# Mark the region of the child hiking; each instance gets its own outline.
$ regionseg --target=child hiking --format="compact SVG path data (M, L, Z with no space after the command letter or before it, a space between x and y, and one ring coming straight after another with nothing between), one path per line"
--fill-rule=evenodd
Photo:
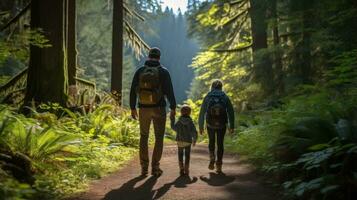
M211 86L211 90L206 96L203 101L200 111L199 116L199 126L200 134L203 134L204 130L204 122L206 118L206 125L209 138L209 146L210 160L208 168L211 170L215 170L215 163L217 173L222 173L222 161L224 150L224 138L226 131L228 120L230 125L229 130L231 134L234 129L234 112L233 107L229 98L223 91L223 83L219 80L214 80ZM215 150L216 142L217 140L217 156Z
M183 105L181 109L181 115L178 120L175 124L175 117L171 115L171 125L172 129L176 132L176 139L178 147L178 157L179 163L180 175L189 175L190 151L191 153L191 144L195 145L197 137L197 132L194 124L190 116L191 112L191 108L187 105Z

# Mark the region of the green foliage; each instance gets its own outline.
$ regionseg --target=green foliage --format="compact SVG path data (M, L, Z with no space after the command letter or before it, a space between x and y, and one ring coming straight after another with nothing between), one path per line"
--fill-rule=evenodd
M285 104L279 108L257 111L249 111L239 114L239 129L236 135L228 139L228 148L244 155L260 169L266 172L276 174L276 181L284 182L284 190L288 198L309 199L348 199L353 193L351 189L355 183L356 179L353 173L356 166L355 159L356 144L354 139L357 134L351 124L356 120L354 116L356 102L355 95L348 92L339 92L325 87L309 86L305 85L293 95L285 99ZM341 119L351 122L342 130L338 127ZM350 130L351 137L344 137L345 130Z
M355 92L356 76L354 72L355 54L346 53L334 59L336 66L327 71L325 79L315 85L301 85L276 105L267 103L255 105L255 110L249 110L239 113L237 121L238 127L236 134L226 140L228 149L242 154L257 167L273 177L272 181L281 182L287 199L349 199L354 195L353 188L356 182L355 170L356 166L355 160L356 138L355 124L356 120L356 106L357 101Z
M128 114L123 110L113 105L102 105L90 113L83 115L55 105L41 105L41 113L34 110L30 119L14 112L9 107L1 105L0 114L0 169L4 169L0 175L1 183L0 194L5 194L7 198L20 199L53 199L62 198L85 188L89 180L98 178L115 170L127 160L131 158L139 141L139 129L137 123L129 119ZM49 111L56 112L56 116Z
M357 180L355 173L357 153L357 145L354 143L344 144L338 141L338 139L334 139L329 143L312 146L310 148L312 152L303 154L299 159L292 163L284 165L285 170L298 170L303 172L298 175L291 180L284 182L283 186L286 190L286 195L291 198L302 197L308 199L349 199L354 194L353 189Z
M339 88L344 87L353 87L356 85L357 81L357 69L356 71L357 64L357 60L356 53L357 55L357 50L353 50L340 54L340 55L333 58L332 61L336 66L330 70L328 70L325 74L327 81L327 83L329 87L335 87Z
M10 37L7 37L0 35L0 66L2 75L6 75L10 76L14 75L19 72L20 68L24 68L24 65L28 63L29 53L29 49L30 45L39 46L37 47L46 48L51 46L48 41L44 36L41 29L36 30L27 30L17 33ZM12 66L17 69L17 71L12 69L11 70Z
M286 124L283 119L280 118L280 111L265 111L267 112L262 112L258 116L257 113L243 113L238 115L237 121L239 125L234 135L227 139L227 148L232 151L242 153L240 154L246 155L248 159L255 164L257 168L261 168L265 166L265 165L269 165L275 162L274 158L274 154L271 150L273 146L279 137L279 132L282 131Z
M24 200L33 198L33 197L36 192L35 190L30 187L30 185L24 183L20 183L17 181L13 179L9 178L4 178L6 179L0 179L0 198L1 200L10 199L10 198L14 200Z

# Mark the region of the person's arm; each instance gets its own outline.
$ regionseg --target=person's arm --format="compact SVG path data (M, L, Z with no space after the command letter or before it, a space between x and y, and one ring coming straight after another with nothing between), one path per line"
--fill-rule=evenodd
M170 108L173 112L176 108L176 101L173 88L171 77L169 72L165 69L163 70L164 72L163 89L163 91L166 96L167 100L168 100L170 105Z
M131 110L137 109L136 108L137 100L137 95L136 91L138 84L139 69L135 72L132 82L130 92L130 106Z
M175 117L170 117L170 121L171 127L174 131L177 131L177 124L175 124Z
M228 117L229 121L230 129L234 130L234 120L235 122L234 110L231 102L228 96L227 97L227 109Z
M192 125L192 130L193 136L192 134L193 139L192 137L193 140L194 145L195 144L197 140L198 135L197 132L196 128L193 122L192 121L191 127Z
M199 118L199 127L200 133L203 129L204 131L204 125L205 115L207 111L207 104L208 98L207 95L204 99L200 109Z

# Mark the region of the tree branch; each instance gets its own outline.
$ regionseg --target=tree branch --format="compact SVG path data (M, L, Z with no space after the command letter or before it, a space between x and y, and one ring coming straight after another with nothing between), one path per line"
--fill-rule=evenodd
M235 0L237 1L230 2L229 5L232 6L237 5L238 3L238 5L242 3L247 3L247 0Z
M234 49L209 49L205 51L208 51L220 53L227 53L238 52L246 50L252 47L252 44L249 44L249 45Z
M123 8L124 6L124 11L125 11L131 15L132 16L136 16L139 20L144 21L145 21L145 18L138 13L134 10L129 9L124 3Z
M236 15L230 19L226 22L222 24L222 26L226 26L230 24L242 16L248 13L248 10L245 10L241 12Z
M136 33L136 32L126 20L124 20L125 29L127 36L129 39L129 41L127 41L132 48L136 54L137 58L142 54L142 50L149 50L150 48L148 44L142 39L138 33Z

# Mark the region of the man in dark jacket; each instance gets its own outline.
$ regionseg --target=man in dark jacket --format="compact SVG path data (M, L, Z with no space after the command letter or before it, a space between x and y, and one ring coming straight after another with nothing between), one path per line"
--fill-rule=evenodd
M219 80L214 80L211 86L211 90L206 96L203 101L200 111L199 116L199 126L200 134L203 134L204 130L204 122L206 117L207 130L209 138L209 144L210 162L208 168L212 171L214 168L214 164L216 164L216 170L218 173L222 173L222 161L224 150L224 138L228 121L229 121L229 131L231 134L234 130L234 112L232 104L229 98L223 91L223 83ZM216 139L217 137L217 160L215 153Z
M139 116L140 131L140 162L142 169L142 175L147 175L149 163L148 148L148 140L151 121L153 121L155 136L155 144L152 156L152 160L151 164L152 168L152 175L159 176L163 173L160 167L160 161L163 149L163 139L165 130L166 118L166 98L169 102L171 111L170 115L174 117L175 115L176 103L171 78L167 69L161 66L160 59L161 54L159 48L152 48L149 52L148 59L143 67L140 67L135 73L132 83L130 93L130 101L131 115L136 120ZM138 115L136 107L137 103L139 108L139 115Z

